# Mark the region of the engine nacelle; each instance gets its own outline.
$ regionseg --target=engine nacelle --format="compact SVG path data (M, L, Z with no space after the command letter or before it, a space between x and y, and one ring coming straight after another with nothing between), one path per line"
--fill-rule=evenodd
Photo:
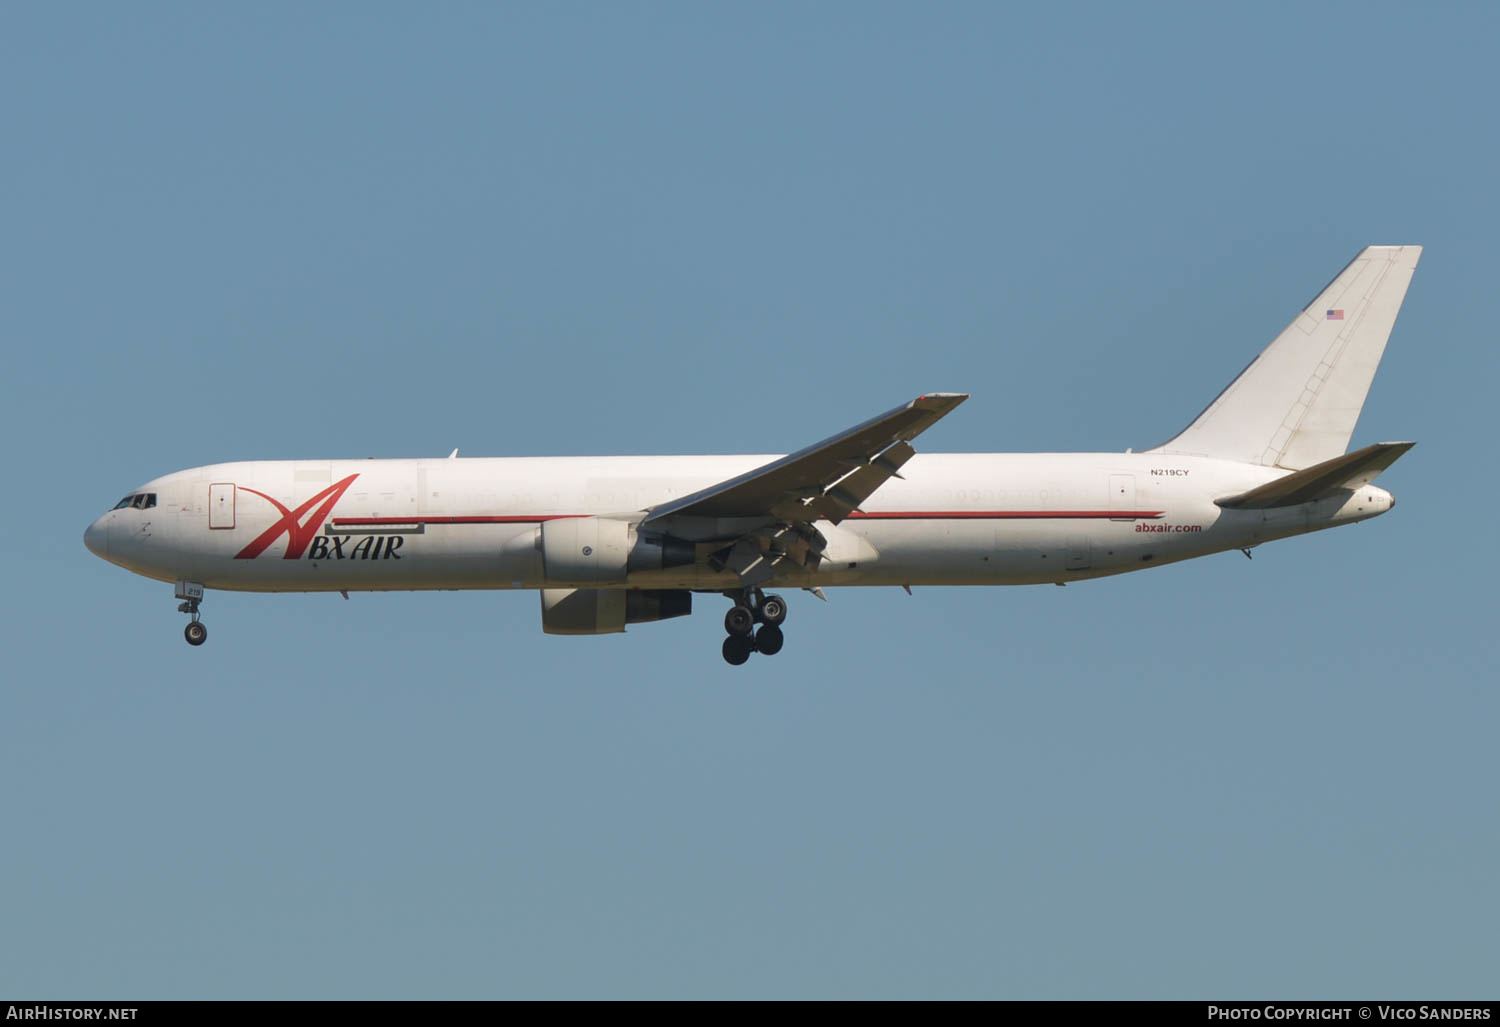
M630 526L624 521L589 516L558 518L541 523L541 544L546 582L552 585L571 585L622 584L626 582L631 539Z
M541 595L543 630L549 634L574 635L623 632L626 624L653 621L691 614L692 593L685 590L597 589L543 589Z
M638 535L626 521L591 516L554 518L540 525L540 544L547 584L557 586L580 586L625 584L631 572L655 571L693 564L696 552L692 543L669 537L649 534Z

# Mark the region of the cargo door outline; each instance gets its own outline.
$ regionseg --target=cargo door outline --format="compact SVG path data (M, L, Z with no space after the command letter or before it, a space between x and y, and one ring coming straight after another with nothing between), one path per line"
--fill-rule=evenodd
M231 530L235 528L236 521L235 508L235 494L236 488L233 483L212 483L209 487L209 528L216 530Z
M1112 520L1126 521L1135 519L1135 483L1133 474L1111 474L1108 479L1109 505Z

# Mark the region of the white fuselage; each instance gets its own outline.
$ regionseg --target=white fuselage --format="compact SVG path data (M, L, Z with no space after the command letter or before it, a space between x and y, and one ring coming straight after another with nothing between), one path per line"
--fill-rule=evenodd
M199 467L158 478L137 490L155 496L152 507L115 509L98 518L85 537L92 551L147 577L229 590L292 591L549 588L576 583L548 580L538 544L541 523L560 518L610 514L623 519L775 460L774 456L744 455L243 462ZM1126 572L1361 520L1385 512L1394 504L1390 494L1370 484L1298 506L1259 510L1219 508L1214 501L1286 474L1277 468L1190 456L1100 453L1092 454L919 454L841 525L820 524L829 545L815 571L785 564L772 583L780 586L985 585L1060 582ZM606 587L718 590L737 587L736 575L699 563L630 574L627 582Z

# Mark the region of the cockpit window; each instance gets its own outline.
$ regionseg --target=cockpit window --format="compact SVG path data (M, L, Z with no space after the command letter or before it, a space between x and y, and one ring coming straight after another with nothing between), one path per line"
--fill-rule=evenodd
M117 510L126 508L145 509L155 508L157 502L157 494L153 493L131 494L121 499L112 509Z

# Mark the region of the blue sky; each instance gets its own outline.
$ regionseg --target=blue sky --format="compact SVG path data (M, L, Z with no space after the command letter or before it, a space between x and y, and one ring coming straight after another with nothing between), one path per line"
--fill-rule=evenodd
M0 14L0 118L5 126L4 431L12 481L0 718L0 993L27 997L1493 997L1500 826L1496 796L1493 481L1478 449L1493 434L1497 10L1484 4L1061 5L764 4L745 5L8 5ZM922 439L928 451L1119 450L1156 444L1180 429L1361 246L1418 242L1427 248L1353 441L1419 440L1381 482L1401 499L1392 516L1321 535L1069 588L841 591L793 598L784 653L732 670L719 660L719 609L601 639L543 637L533 594L208 596L209 645L187 648L170 590L91 557L80 534L117 497L158 474L218 460L317 457L791 451L926 390L971 391L973 399Z

